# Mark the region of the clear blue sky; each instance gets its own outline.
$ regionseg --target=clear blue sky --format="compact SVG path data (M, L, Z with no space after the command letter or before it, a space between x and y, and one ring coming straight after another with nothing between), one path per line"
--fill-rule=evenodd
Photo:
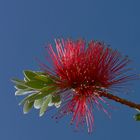
M14 97L15 88L14 90L13 85L10 81L10 78L15 77L22 78L22 70L27 69L39 70L38 66L34 57L38 57L45 61L44 54L44 45L53 41L54 38L64 37L65 38L70 37L74 39L77 39L82 37L88 40L93 39L104 41L128 56L133 60L133 67L140 73L140 54L140 0L0 0L0 140L40 140L38 139L46 140L57 140L55 139L68 140L104 140L136 140L140 139L140 122L135 122L132 115L136 113L134 110L111 101L109 103L119 108L116 110L110 110L112 117L110 120L103 112L95 111L95 129L92 135L88 135L86 131L75 133L69 124L70 117L66 117L57 124L51 119L49 114L47 114L41 118L38 115L38 111L33 110L27 115L23 115L22 108L17 105L21 98ZM140 103L140 91L139 87L140 81L135 81L133 87L134 91L129 93L128 95L121 93L119 95L126 98Z

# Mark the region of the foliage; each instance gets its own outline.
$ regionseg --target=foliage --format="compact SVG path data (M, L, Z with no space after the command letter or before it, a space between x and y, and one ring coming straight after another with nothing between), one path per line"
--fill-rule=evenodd
M25 114L29 112L33 107L36 109L40 109L40 116L44 115L48 107L53 105L58 108L60 106L61 102L61 100L60 95L57 95L56 93L57 89L55 85L54 87L54 82L50 76L46 74L41 72L37 72L29 70L24 70L26 71L23 71L24 76L24 80L20 80L15 78L12 79L12 81L15 85L16 90L15 95L17 96L21 96L26 95L26 96L19 104L19 105L23 105L23 111Z

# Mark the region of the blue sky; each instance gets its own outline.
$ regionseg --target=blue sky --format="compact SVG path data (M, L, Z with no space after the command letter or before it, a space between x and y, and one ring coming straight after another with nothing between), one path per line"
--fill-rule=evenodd
M139 54L140 50L140 7L140 0L62 0L0 0L0 78L0 106L1 110L0 117L0 140L28 140L49 139L53 140L57 139L78 140L76 139L85 140L87 139L92 140L120 140L124 139L131 140L138 140L140 136L140 123L133 120L133 116L136 112L136 111L125 106L122 106L117 103L110 101L110 104L119 108L116 110L110 110L112 117L110 120L104 113L97 111L94 112L95 118L95 129L92 135L88 135L86 131L75 133L69 124L70 118L66 117L56 124L54 120L51 119L49 114L47 114L43 117L38 117L38 111L33 110L27 115L23 115L22 108L17 105L21 98L14 97L15 90L10 80L13 77L17 77L22 78L22 70L28 69L37 70L39 69L37 62L35 60L35 56L45 61L44 52L44 45L47 43L52 43L54 38L67 38L69 37L73 39L83 38L90 41L92 39L104 41L112 46L112 48L117 49L132 59L134 69L138 72L140 72ZM134 90L128 94L119 93L120 96L140 103L140 96L139 81L135 81L132 87Z

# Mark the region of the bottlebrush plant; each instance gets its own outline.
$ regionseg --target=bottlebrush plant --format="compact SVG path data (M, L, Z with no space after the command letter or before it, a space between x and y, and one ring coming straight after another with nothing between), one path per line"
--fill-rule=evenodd
M94 123L94 119L93 112L95 107L102 110L107 114L107 110L105 109L103 103L108 105L108 101L105 100L105 98L109 99L128 106L138 110L140 110L140 105L126 100L116 96L116 92L123 92L126 88L127 82L138 78L138 75L134 74L131 74L131 70L128 66L130 61L127 57L123 56L116 50L114 50L106 45L106 44L99 41L91 41L88 43L81 39L82 40L73 41L69 39L65 40L61 40L57 39L59 40L55 40L55 44L56 50L50 44L47 48L47 51L53 64L52 67L47 66L46 64L40 63L41 71L36 71L26 70L23 72L24 76L24 80L12 79L15 84L16 91L14 95L27 95L19 104L24 106L23 109L24 113L28 113L32 107L40 110L40 117L47 111L49 107L56 107L58 111L54 116L57 120L68 114L72 114L71 124L75 123L77 128L86 124L88 129L88 133L92 132L92 128ZM140 120L140 113L135 116L135 120Z

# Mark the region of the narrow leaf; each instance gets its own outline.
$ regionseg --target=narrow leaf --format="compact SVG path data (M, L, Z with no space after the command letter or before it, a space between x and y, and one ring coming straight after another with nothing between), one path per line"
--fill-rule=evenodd
M54 105L54 104L55 103L51 102L47 105L50 107Z
M39 91L41 92L36 93L32 93L32 94L24 98L19 104L20 105L24 104L28 99L30 102L46 97L48 95L53 93L54 91L55 93L56 88L54 87L49 88L51 87L47 88L45 88L41 90Z
M55 103L57 103L61 101L61 99L59 95L55 96L52 97L52 102Z
M35 102L32 102L26 101L24 105L23 110L24 114L26 114L30 111L33 106L33 103Z
M21 86L25 85L25 82L22 80L18 80L20 79L13 78L11 81L17 85L21 85Z
M26 86L30 87L31 88L37 89L41 89L46 86L44 82L40 81L28 81L27 83L26 81Z
M47 97L44 101L40 109L40 116L43 116L46 111L47 108L49 103L51 100L52 96L50 95L48 96Z
M34 98L39 94L37 93L31 93L33 94L29 95L22 100L19 104L19 105L26 104L24 103L28 100L29 101L33 100L31 101L35 101L32 99L36 99Z
M37 100L45 97L49 95L50 94L52 94L55 90L55 88L50 88L49 86L48 90L44 91L41 90L40 93L39 93L34 97L31 99L29 100L32 101Z
M41 108L39 107L41 107L44 100L44 98L40 98L42 99L35 100L34 104L34 108L39 109Z
M36 79L46 82L47 84L51 84L54 83L52 79L49 77L45 75L39 75L35 76Z
M34 72L30 70L26 70L23 72L26 79L29 80L34 80L34 78L37 74Z
M42 75L46 73L39 71L34 72L38 75Z
M34 92L32 90L26 89L18 89L15 93L15 95L24 95Z
M16 85L15 88L18 89L27 89L29 87L22 85Z

